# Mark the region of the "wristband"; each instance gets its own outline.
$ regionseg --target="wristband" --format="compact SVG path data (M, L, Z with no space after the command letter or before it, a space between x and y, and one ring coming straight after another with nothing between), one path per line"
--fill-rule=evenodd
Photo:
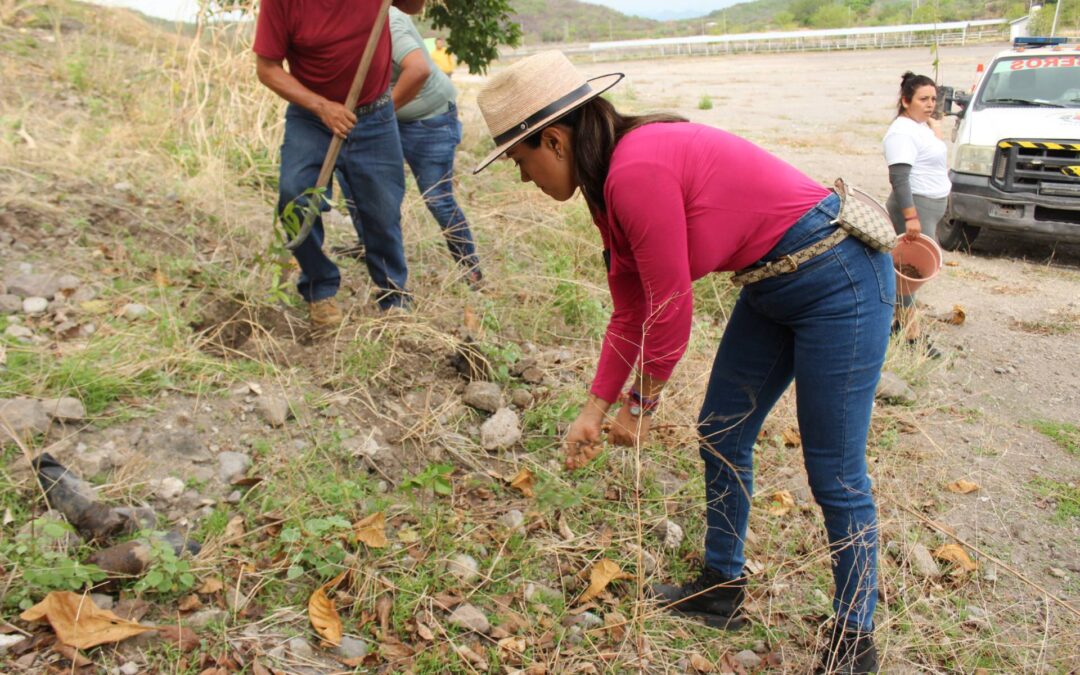
M905 217L905 222L914 220L918 220L918 216L916 213L916 215Z
M625 401L631 415L637 417L642 415L651 416L659 404L659 397L645 397L633 388L625 394Z

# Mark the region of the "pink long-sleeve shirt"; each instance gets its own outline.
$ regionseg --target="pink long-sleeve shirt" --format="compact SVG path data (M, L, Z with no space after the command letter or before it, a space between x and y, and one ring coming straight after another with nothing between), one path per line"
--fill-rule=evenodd
M792 166L746 140L716 128L692 123L655 123L635 129L621 139L613 154L604 192L607 210L595 219L610 259L608 281L614 304L591 393L608 402L616 401L634 365L653 378L668 380L689 342L693 309L692 281L715 271L731 271L747 267L768 253L797 220L828 194L828 190Z

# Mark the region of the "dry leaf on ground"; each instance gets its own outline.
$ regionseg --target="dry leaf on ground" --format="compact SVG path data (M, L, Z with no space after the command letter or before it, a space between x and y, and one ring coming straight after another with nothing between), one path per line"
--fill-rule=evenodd
M622 579L633 579L633 575L623 572L615 562L605 558L594 564L590 572L590 585L578 600L578 605L587 602L598 596L612 581Z
M230 519L224 530L223 535L227 540L232 540L242 538L246 531L243 516L237 515Z
M933 552L934 557L944 561L955 563L962 569L968 572L974 571L978 568L976 562L972 560L963 547L958 544L952 543L942 546Z
M381 630L386 634L389 630L390 620L390 616L393 606L393 599L389 593L382 593L376 601L375 607L377 619Z
M168 625L158 629L159 635L163 641L177 648L183 652L188 652L198 647L201 642L196 632L190 628L173 625Z
M953 310L938 315L934 318L944 323L957 326L964 324L966 317L966 311L959 305L954 305Z
M786 447L797 447L801 445L801 436L799 431L794 428L787 428L782 433L783 440Z
M153 629L134 622L122 619L110 611L100 609L86 596L66 591L52 591L40 602L22 613L19 617L25 621L48 621L60 642L77 648L84 649L107 643L118 642Z
M222 590L224 586L222 581L219 578L213 577L205 580L196 591L197 593L206 595L216 593Z
M470 305L466 305L463 312L463 323L468 333L476 337L481 337L483 333L481 323L478 318L476 313Z
M57 642L52 645L52 650L71 662L72 667L76 669L94 665L94 662L85 656L73 647Z
M383 548L387 546L388 542L385 531L385 517L383 512L377 512L362 519L353 524L354 540L363 543L372 548Z
M182 613L187 613L202 608L203 604L196 593L192 593L182 598L178 604L178 610Z
M345 575L344 571L328 583L316 589L309 598L308 607L309 619L318 634L327 642L335 646L340 645L343 635L343 626L334 604L326 594L326 590L337 585Z
M715 671L714 665L706 658L700 654L695 652L689 656L689 661L690 665L696 672L703 673L711 673Z
M979 490L980 487L977 483L963 479L960 479L947 484L946 487L949 491L960 494L967 494Z
M795 501L791 493L786 490L780 490L773 493L770 497L768 513L774 516L784 516L796 508Z
M522 468L517 473L510 481L510 486L520 491L527 497L534 497L533 487L535 484L535 476L528 468Z

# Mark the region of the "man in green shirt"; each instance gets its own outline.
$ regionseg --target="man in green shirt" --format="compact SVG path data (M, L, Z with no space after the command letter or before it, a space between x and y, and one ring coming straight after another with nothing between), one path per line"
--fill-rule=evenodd
M397 118L403 153L428 208L442 230L452 257L461 267L466 281L475 288L481 284L482 278L473 238L468 223L453 194L453 168L456 149L461 140L461 126L456 107L456 90L450 80L433 62L417 29L408 15L392 7L389 15L392 49L391 94ZM357 231L362 231L358 215L348 194L344 194Z

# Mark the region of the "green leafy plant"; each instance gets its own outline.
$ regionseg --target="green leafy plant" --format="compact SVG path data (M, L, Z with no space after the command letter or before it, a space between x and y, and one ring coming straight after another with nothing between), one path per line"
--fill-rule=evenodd
M307 570L312 570L322 578L330 578L338 573L347 555L341 540L351 531L351 523L342 516L332 516L325 518L309 518L296 525L284 527L278 536L279 547L288 557L290 564L286 574L287 579L295 579L305 574Z
M189 561L178 557L169 543L152 533L150 540L150 562L144 575L132 587L137 593L166 594L174 594L187 592L194 586L195 578L191 572Z
M12 608L27 609L49 591L58 590L78 591L106 579L106 573L97 566L83 563L69 555L64 541L75 531L69 524L52 521L46 522L32 533L24 533L0 542L0 557L11 574L21 573L21 581L16 581L8 587L3 598L3 606Z
M701 110L709 110L713 108L713 103L711 98L706 94L701 97L698 103L698 108Z
M416 489L431 490L434 494L445 496L451 495L453 491L450 476L454 470L453 465L443 464L431 464L419 473L405 480L400 488L407 491L412 491Z

